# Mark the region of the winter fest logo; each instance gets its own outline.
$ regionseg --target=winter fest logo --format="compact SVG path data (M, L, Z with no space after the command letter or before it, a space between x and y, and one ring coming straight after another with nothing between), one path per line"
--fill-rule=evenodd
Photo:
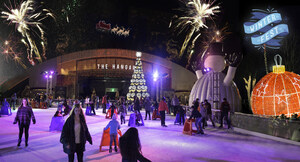
M251 42L256 48L260 48L264 46L273 49L279 49L280 47L280 42L289 32L287 24L283 24L281 14L276 11L278 10L270 9L264 10L256 9L252 9L250 20L244 23L244 30L247 35L248 33L251 38Z

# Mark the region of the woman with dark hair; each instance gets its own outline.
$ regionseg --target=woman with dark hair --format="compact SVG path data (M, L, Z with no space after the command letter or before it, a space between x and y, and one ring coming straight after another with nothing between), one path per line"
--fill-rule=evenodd
M82 162L83 160L83 153L85 150L85 145L87 140L92 146L92 139L90 135L82 109L79 104L76 104L74 109L71 110L70 115L67 119L63 127L62 133L61 134L60 141L63 145L64 152L68 154L69 162L73 162L74 160L74 155L76 151L78 162Z
M140 107L141 109L140 105L140 101L138 97L134 96L134 110L140 112Z
M133 127L131 127L126 131L124 135L119 138L119 144L122 157L122 162L135 162L138 160L141 162L150 162L150 160L146 158L142 155L141 148L141 146L137 129Z
M64 104L63 102L62 108L64 109L64 113L63 116L65 116L69 114L72 108L65 102Z
M151 110L151 104L150 99L151 98L147 97L144 103L145 111L146 111L145 116L145 120L147 120L147 115L149 115L149 120L151 120L150 112Z
M18 109L17 114L13 123L14 124L16 124L18 121L19 129L19 134L18 145L16 146L20 146L20 144L22 140L23 131L25 128L25 144L26 148L28 146L29 128L31 120L32 119L34 125L36 122L35 117L33 113L32 108L29 106L28 101L26 98L23 98L22 101L22 103Z
M61 110L62 109L60 109L56 111L53 117L62 117L63 116Z

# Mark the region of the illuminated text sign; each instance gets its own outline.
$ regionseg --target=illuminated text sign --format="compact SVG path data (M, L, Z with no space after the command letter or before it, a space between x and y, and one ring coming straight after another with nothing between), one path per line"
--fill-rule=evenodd
M283 21L282 20L281 14L274 10L270 10L266 11L257 9L253 9L252 15L249 21L244 23L244 29L245 33L250 35L251 37L251 42L255 47L259 47L261 45L265 44L267 47L275 49L280 47L280 42L283 38L285 36L289 33L288 26L285 24L279 24Z

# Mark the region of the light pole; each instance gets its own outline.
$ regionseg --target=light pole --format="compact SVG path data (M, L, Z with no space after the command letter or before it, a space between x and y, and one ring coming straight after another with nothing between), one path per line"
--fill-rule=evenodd
M159 74L158 71L155 71L153 74L153 81L156 82L156 99L159 103L159 98L160 100L163 96L163 92L162 87L163 89L163 82L162 84L163 78L167 78L168 77L168 73ZM158 78L160 81L160 83L157 82ZM160 84L160 88L159 86Z
M52 95L52 83L54 72L52 69L50 72L49 79L50 77L50 90L49 94Z
M46 79L46 95L48 95L49 85L49 76L48 71L46 71L42 72L42 73Z
M52 83L53 77L55 73L55 71L51 70L50 71L46 71L42 72L42 73L46 79L46 95L48 98L48 95L52 95Z
M157 80L159 75L157 71L156 70L153 74L153 80L156 84L156 100L158 103L159 99L158 101L159 97L158 98L159 95L159 90L158 92L159 88L158 90L158 84Z

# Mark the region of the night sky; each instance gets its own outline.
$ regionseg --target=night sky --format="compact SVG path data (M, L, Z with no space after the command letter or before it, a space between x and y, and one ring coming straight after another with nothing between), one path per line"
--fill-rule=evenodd
M107 48L120 48L144 51L158 56L167 57L171 55L166 49L167 42L172 39L177 41L175 45L180 46L184 38L184 35L177 36L168 26L174 15L182 16L184 12L177 10L185 5L182 2L173 0L125 0L121 1L117 0L67 0L63 1L57 0L42 1L40 5L51 10L56 16L56 21L49 19L44 21L44 27L47 33L48 43L48 48L47 55L49 59L63 54L86 49ZM264 0L256 1L227 0L215 2L221 6L221 12L214 17L214 22L217 26L222 27L227 23L229 24L229 30L231 33L224 42L225 44L224 49L229 52L240 51L245 47L242 46L244 38L243 23L250 14L251 8L259 8L264 9L268 7L273 7L283 12L281 14L289 18L289 26L291 32L299 27L299 22L294 15L298 15L299 11L294 2L289 0L285 1ZM130 36L126 38L109 33L100 32L95 29L95 24L102 19L107 23L110 23L112 27L116 25L131 30ZM15 37L20 37L19 33L17 33L13 25L7 26L7 22L3 19L0 23L1 30L0 37L2 41L7 39L8 35ZM66 38L68 45L62 50L57 50L57 44L66 43ZM195 48L196 52L200 52L202 50L200 38ZM185 58L177 60L172 60L184 66L186 62ZM0 7L1 10L6 10L3 4L9 4L7 0L2 0ZM64 11L68 10L68 6L72 6L68 12L69 23L66 22L66 15ZM211 20L206 23L211 26Z

